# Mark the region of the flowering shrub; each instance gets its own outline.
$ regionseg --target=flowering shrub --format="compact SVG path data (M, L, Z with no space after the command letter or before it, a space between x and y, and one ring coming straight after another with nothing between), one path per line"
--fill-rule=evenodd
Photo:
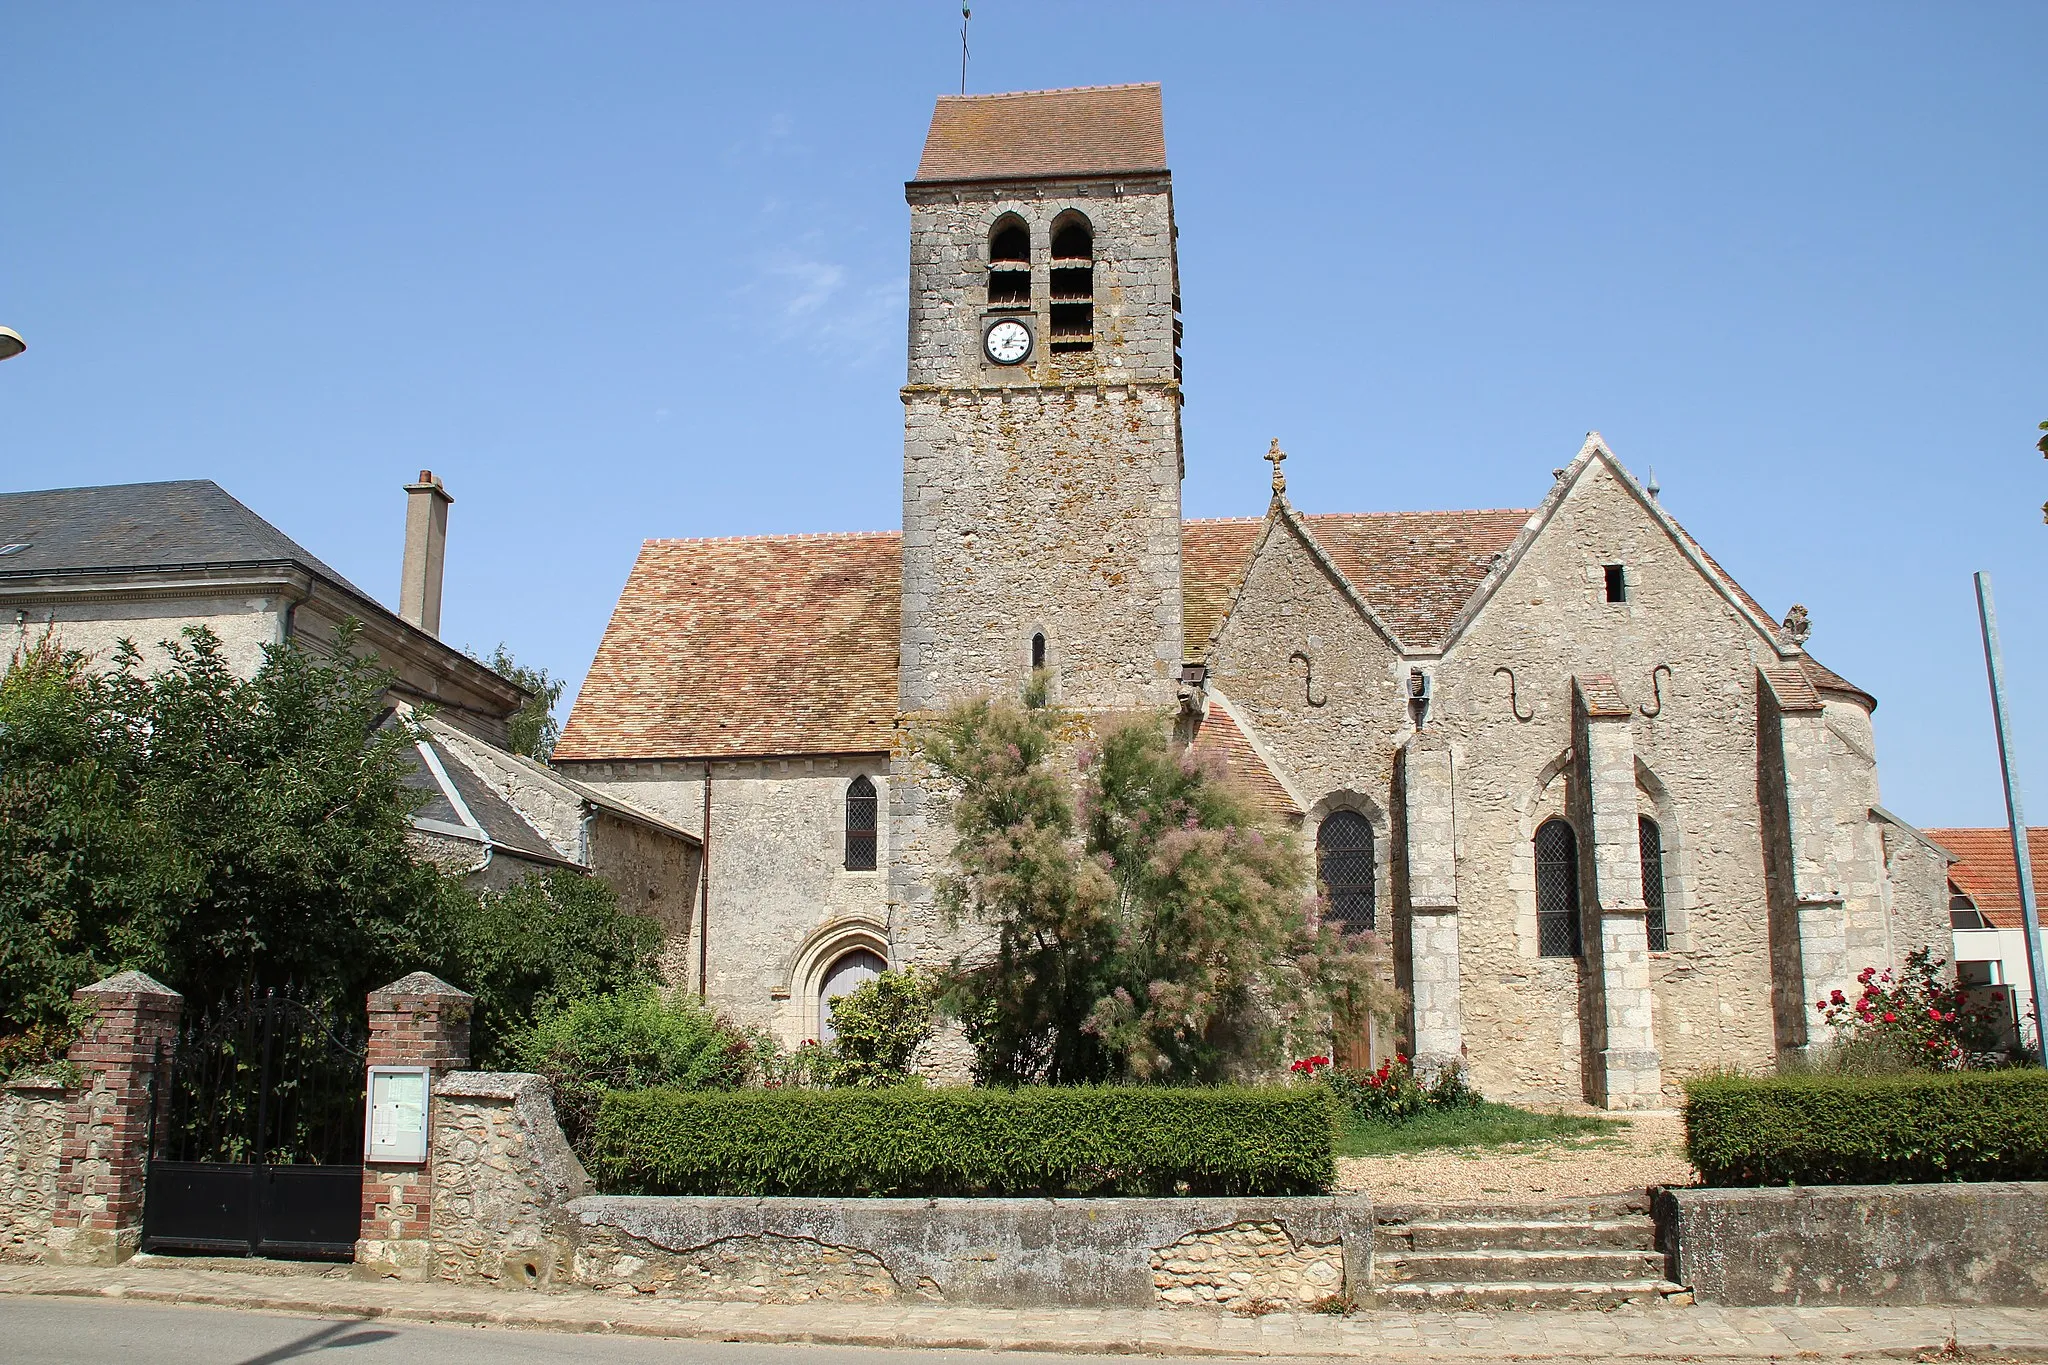
M1479 1103L1481 1098L1471 1086L1461 1065L1446 1065L1427 1078L1417 1075L1411 1059L1400 1054L1371 1071L1339 1067L1332 1068L1323 1082L1358 1121L1398 1124L1427 1111L1461 1108Z
M1290 1064L1289 1070L1298 1076L1312 1080L1320 1070L1327 1068L1332 1064L1329 1056L1317 1055L1296 1060Z
M1944 961L1925 948L1911 952L1900 972L1866 967L1859 973L1855 994L1836 989L1813 1005L1834 1033L1835 1051L1846 1058L1861 1055L1893 1059L1911 1068L1953 1072L1996 1064L2000 1038L1996 1016L1983 1007L1969 1007L1958 987L1943 974Z

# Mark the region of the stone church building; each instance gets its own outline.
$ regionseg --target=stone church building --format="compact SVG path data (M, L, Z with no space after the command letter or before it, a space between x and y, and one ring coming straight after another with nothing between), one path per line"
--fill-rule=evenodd
M1035 668L1048 672L1056 702L1084 715L1151 708L1223 753L1314 853L1327 915L1386 939L1411 1007L1395 1045L1426 1061L1462 1057L1483 1092L1502 1099L1658 1107L1688 1073L1729 1064L1757 1067L1807 1043L1813 1000L1922 944L1947 945L1946 853L1880 807L1870 696L1808 655L1801 608L1782 624L1738 586L1593 435L1529 510L1303 513L1290 501L1277 442L1264 517L1187 521L1181 517L1181 325L1174 214L1157 85L940 98L908 196L911 255L901 531L645 542L554 757L561 771L705 836L691 978L719 1008L795 1042L829 1029L829 999L884 965L947 961L958 947L933 902L950 835L913 741L919 721L958 698L1018 691Z

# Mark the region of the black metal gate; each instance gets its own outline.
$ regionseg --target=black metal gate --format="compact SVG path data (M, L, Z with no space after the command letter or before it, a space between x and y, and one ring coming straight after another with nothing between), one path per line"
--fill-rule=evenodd
M350 1259L360 1224L367 1027L296 987L245 989L185 1026L172 1046L158 1052L144 1211L143 1249L310 1259Z

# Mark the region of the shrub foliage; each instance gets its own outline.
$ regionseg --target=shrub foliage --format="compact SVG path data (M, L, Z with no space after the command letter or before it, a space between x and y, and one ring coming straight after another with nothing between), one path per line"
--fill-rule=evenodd
M581 1155L588 1159L599 1107L609 1090L642 1091L655 1086L680 1090L727 1090L744 1084L753 1074L760 1048L754 1040L679 993L667 996L650 987L580 998L543 1013L538 1022L509 1041L506 1049L523 1069L547 1077L553 1088L556 1108L566 1136Z
M816 1078L833 1085L881 1088L909 1083L917 1055L934 1034L935 1012L931 984L916 970L888 970L833 1001L831 1013L834 1037L816 1061Z
M938 889L951 915L988 927L986 949L954 966L951 998L976 1052L975 1078L992 1084L1241 1081L1275 1070L1287 1049L1327 1040L1333 1011L1354 1018L1391 1011L1395 992L1382 983L1383 949L1376 938L1317 927L1308 863L1293 832L1276 824L1229 775L1171 741L1164 720L1144 716L1111 724L1096 747L1080 751L1079 802L1056 762L1067 722L1035 684L1024 703L983 700L956 706L924 738L926 755L955 786L951 867Z
M1685 1115L1688 1154L1708 1185L1863 1184L2048 1178L2048 1073L2032 1069L1981 1073L1871 1075L1802 1075L1756 1078L1717 1075L1688 1082Z
M1015 1089L749 1090L720 1094L656 1090L606 1095L596 1125L594 1174L608 1190L632 1193L838 1196L1271 1195L1321 1192L1334 1182L1334 1111L1320 1087L1227 1088L1048 1087Z
M1377 1069L1333 1067L1323 1077L1328 1089L1358 1122L1399 1124L1426 1113L1473 1107L1483 1102L1460 1065L1445 1065L1429 1076L1418 1076L1409 1058L1399 1056L1382 1062Z

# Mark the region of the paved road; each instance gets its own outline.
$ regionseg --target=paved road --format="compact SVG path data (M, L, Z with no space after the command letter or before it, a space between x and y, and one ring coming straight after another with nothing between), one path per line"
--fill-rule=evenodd
M0 1300L0 1361L61 1365L274 1365L296 1360L318 1365L450 1365L481 1361L493 1365L545 1365L573 1361L580 1365L635 1365L658 1361L671 1365L962 1365L987 1365L997 1358L988 1353L734 1344L448 1326L427 1326L370 1319L331 1319L230 1309L11 1296ZM1062 1357L1003 1353L1001 1365L1048 1365Z

